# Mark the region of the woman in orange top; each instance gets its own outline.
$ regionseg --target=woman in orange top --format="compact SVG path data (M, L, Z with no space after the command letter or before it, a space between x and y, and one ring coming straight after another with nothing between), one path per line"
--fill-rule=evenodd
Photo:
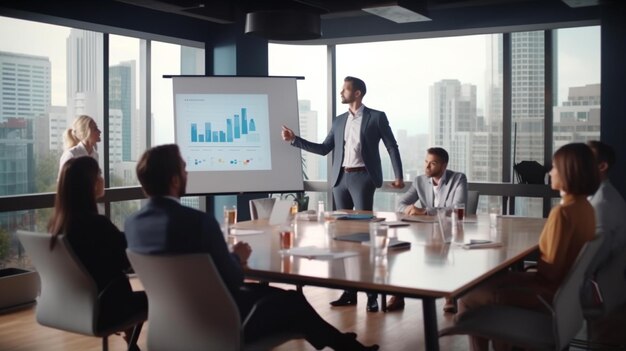
M539 239L540 258L536 272L505 272L480 285L459 300L459 316L469 309L488 304L504 304L536 309L545 308L536 295L550 302L565 276L568 272L583 245L595 236L595 217L593 208L587 200L588 195L595 193L600 183L598 171L592 151L588 146L582 143L571 143L561 147L554 154L550 173L552 189L561 191L561 203L552 209ZM470 336L470 345L472 350L488 350L488 339ZM494 344L497 351L502 345Z

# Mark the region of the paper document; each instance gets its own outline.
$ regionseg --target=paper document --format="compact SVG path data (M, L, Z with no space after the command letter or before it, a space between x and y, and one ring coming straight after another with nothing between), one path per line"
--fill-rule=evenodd
M262 234L263 232L262 230L254 229L244 229L236 228L232 228L231 227L229 235L253 235Z
M358 255L358 253L353 251L333 252L328 249L311 246L307 246L305 247L298 247L286 250L280 250L281 253L299 257L304 257L310 259L319 259L326 260L343 258Z

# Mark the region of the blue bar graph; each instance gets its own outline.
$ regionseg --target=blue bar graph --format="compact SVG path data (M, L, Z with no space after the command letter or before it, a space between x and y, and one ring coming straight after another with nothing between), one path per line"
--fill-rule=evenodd
M216 123L207 122L204 122L204 134L198 134L198 123L191 123L191 143L232 143L240 140L250 142L259 142L259 136L254 118L250 118L247 113L247 108L241 108L240 114L233 114L233 116L224 118L225 127L224 129L217 128L213 129ZM224 126L224 124L217 123L217 125Z
M191 141L193 142L197 142L197 125L194 123L192 123L191 126Z
M242 125L242 129L241 134L245 134L244 135L248 133L247 114L247 109L245 108L241 108Z

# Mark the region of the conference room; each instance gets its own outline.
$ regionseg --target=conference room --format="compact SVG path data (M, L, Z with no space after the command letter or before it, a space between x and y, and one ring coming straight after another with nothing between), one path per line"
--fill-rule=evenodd
M38 325L36 321L37 271L17 237L17 230L45 232L54 204L59 159L63 149L61 134L79 114L92 115L103 133L97 147L106 190L98 209L122 230L126 218L143 206L146 198L134 173L138 158L148 147L181 141L184 133L192 142L192 126L176 125L175 79L284 77L294 85L281 101L291 113L268 114L267 141L273 162L285 161L274 173L295 176L294 184L280 181L267 187L237 171L210 179L211 188L192 188L181 203L223 219L223 206L236 206L240 228L250 227L249 200L269 198L298 200L301 210L316 210L321 200L329 212L332 208L332 158L299 151L281 140L279 125L285 123L309 140L322 142L336 117L346 111L339 97L344 76L360 77L368 84L364 105L386 112L402 158L405 189L394 189L392 162L381 148L383 185L375 191L374 213L390 222L398 220L395 204L414 178L423 173L426 149L437 144L450 152L449 169L467 174L469 190L479 194L474 223L463 223L467 240L489 237L489 211L496 207L501 215L534 219L537 239L543 222L560 196L549 187L547 175L539 185L514 168L524 161L534 161L547 172L553 152L566 143L599 139L615 148L619 160L610 172L611 181L622 194L626 194L625 129L626 102L618 95L626 79L624 5L619 1L516 0L506 1L456 0L424 0L425 7L413 7L416 2L396 1L397 7L429 18L401 24L376 12L382 1L221 1L189 6L181 1L104 1L91 4L79 2L0 1L1 126L0 148L0 280L4 312L0 316L0 349L100 350L101 340ZM463 293L472 285L463 278L442 289L424 294L421 286L363 286L381 275L346 258L344 267L325 260L296 258L282 261L274 241L264 244L259 235L238 238L253 243L249 277L290 289L299 287L318 312L340 330L356 332L364 341L392 350L435 349L427 346L426 339L443 350L466 350L466 336L437 337L437 331L453 324L453 316L442 311L445 295ZM503 248L466 252L458 248L437 250L422 236L433 224L411 224L420 234L412 235L407 227L394 228L401 240L411 241L411 249L389 253L388 274L404 264L429 262L440 269L464 262L466 255L487 255ZM366 313L364 291L407 296L405 310L388 313ZM346 287L360 290L356 308L333 308L329 305ZM277 273L283 264L320 275L311 280ZM248 15L269 10L274 16L267 28L252 26ZM305 341L291 340L274 350L311 350ZM365 254L367 248L331 241L331 246ZM320 28L301 19L289 27L298 12L319 20ZM329 230L320 221L305 221L312 232ZM122 338L110 337L110 350L125 349ZM139 347L147 350L148 322L139 337ZM385 278L394 281L410 277L406 269ZM207 135L206 124L196 124L196 140ZM502 259L516 261L530 246ZM513 225L515 218L504 217L499 229ZM226 115L253 116L240 108ZM141 289L139 278L132 277L133 285ZM344 278L326 281L334 273ZM27 280L25 290L18 281Z

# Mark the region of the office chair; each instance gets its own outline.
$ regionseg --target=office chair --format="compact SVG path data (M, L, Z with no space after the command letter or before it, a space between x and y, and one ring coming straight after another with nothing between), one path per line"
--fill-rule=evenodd
M150 311L149 316L148 347L150 351L233 350L268 350L293 338L301 338L300 334L288 333L273 335L250 344L244 344L243 333L244 326L240 318L238 308L230 293L221 278L209 254L155 255L145 255L127 250L127 255L144 287L148 297Z
M41 293L37 300L36 317L38 324L84 335L102 337L102 351L108 351L108 336L134 327L128 349L135 350L137 341L143 324L147 317L147 311L139 312L127 320L113 325L102 325L98 321L100 313L99 298L106 290L99 295L96 283L79 260L67 241L64 235L58 236L54 249L50 250L51 234L18 230L16 235L32 260L41 278Z
M598 235L606 237L602 246L596 255L596 257L587 271L582 302L583 302L583 314L587 324L587 341L577 341L577 344L582 344L585 348L598 343L605 345L607 348L618 349L619 345L606 345L614 341L608 340L602 340L595 335L594 326L596 322L601 321L608 317L615 311L622 307L626 302L626 280L624 276L626 269L626 255L613 253L612 254L614 242L610 240L613 234L622 235L626 235L626 233L598 233Z
M470 190L468 193L467 203L466 210L466 214L470 215L474 215L477 213L477 209L479 201L479 193L478 191Z
M584 245L575 262L556 293L551 305L539 297L549 310L550 313L541 312L512 306L500 305L488 305L468 311L460 316L455 325L444 329L439 332L440 336L467 334L503 341L515 346L537 350L554 350L559 351L567 348L570 342L574 338L581 328L583 323L583 316L580 301L580 294L584 276L591 261L602 244L603 237L596 237Z
M255 199L249 200L249 205L251 220L260 219L269 219L276 199L274 198L261 198L259 199Z
M517 176L518 183L523 184L545 184L545 176L549 169L535 161L522 161L514 165L514 170Z

